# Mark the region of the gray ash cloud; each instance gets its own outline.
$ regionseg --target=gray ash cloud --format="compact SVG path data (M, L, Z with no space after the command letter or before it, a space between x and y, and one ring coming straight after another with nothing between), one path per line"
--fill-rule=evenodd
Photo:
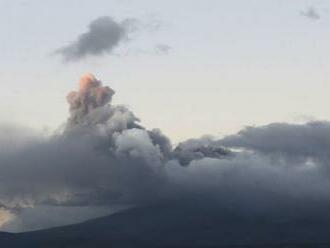
M43 136L25 128L0 126L0 144L5 149L0 149L0 223L4 224L22 209L40 206L110 206L114 204L151 204L161 202L170 202L176 199L186 199L212 206L230 207L238 214L245 216L259 216L286 219L302 217L319 218L330 218L327 212L330 202L329 188L330 122L314 122L303 124L274 123L266 126L245 128L238 133L219 139L208 137L187 140L173 147L170 139L157 129L149 130L143 127L136 116L127 107L112 104L111 100L115 91L105 86L90 73L82 77L78 91L71 92L67 99L70 105L70 115L64 129L50 136Z

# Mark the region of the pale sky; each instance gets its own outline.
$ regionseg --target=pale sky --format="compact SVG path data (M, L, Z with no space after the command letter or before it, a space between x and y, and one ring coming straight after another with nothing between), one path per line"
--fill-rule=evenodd
M113 102L129 106L148 128L159 128L175 141L207 134L222 135L234 132L247 125L258 125L273 122L299 122L311 119L330 120L330 69L330 52L328 48L330 37L330 1L293 0L106 0L0 0L0 26L3 35L0 41L0 82L1 86L0 109L0 123L14 123L39 129L48 128L54 130L67 119L68 108L65 98L67 92L76 88L80 75L86 72L93 72L97 77L116 91ZM120 46L111 54L100 57L91 57L78 62L64 63L53 52L75 40L77 36L86 31L89 23L100 16L109 16L118 21L128 18L137 18L145 25L134 38ZM159 43L172 47L168 54L159 54L153 51ZM307 15L309 8L314 8L320 19ZM159 26L158 30L152 30L147 24Z

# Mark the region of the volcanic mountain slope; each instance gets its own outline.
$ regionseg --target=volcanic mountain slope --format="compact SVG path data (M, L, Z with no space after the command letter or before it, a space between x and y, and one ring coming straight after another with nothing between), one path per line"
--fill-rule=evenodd
M296 220L292 221L281 221L253 218L248 218L236 215L231 210L205 207L195 204L176 204L171 204L143 207L128 210L108 216L69 226L61 227L38 231L15 234L5 233L0 233L0 247L21 248L32 248L45 247L49 248L70 247L78 248L83 247L199 247L265 247L269 248L274 247L282 248L309 247L317 248L330 247L326 243L330 241L328 228L330 224L323 221Z

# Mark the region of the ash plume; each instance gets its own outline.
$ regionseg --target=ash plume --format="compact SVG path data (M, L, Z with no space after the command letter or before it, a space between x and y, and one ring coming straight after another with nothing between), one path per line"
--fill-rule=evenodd
M171 140L158 129L149 130L143 127L134 113L124 106L111 104L114 90L105 86L91 74L86 74L80 80L78 91L70 92L67 98L70 108L70 115L64 129L57 133L49 136L40 135L25 128L0 126L0 145L5 148L0 150L0 225L10 220L23 209L41 206L81 206L112 206L116 204L142 205L176 201L182 199L205 204L211 207L215 206L228 207L238 215L248 218L257 217L276 219L308 218L315 219L329 218L330 197L329 192L330 122L313 122L299 125L283 123L276 123L265 126L247 128L236 134L217 139L206 136L199 139L189 139L173 147Z
M8 209L16 209L29 207L41 204L52 205L78 205L82 206L91 205L105 205L118 202L123 203L134 203L150 201L157 192L158 188L165 179L164 164L170 157L172 150L170 140L157 129L147 130L138 124L139 120L130 110L123 106L114 106L110 104L114 91L108 87L103 87L101 81L97 80L93 74L87 74L81 77L79 84L79 90L69 93L67 100L70 106L70 116L63 131L46 138L28 138L25 142L20 141L24 137L19 130L14 129L10 132L0 128L0 136L10 149L0 154L0 204ZM26 172L21 174L21 168L26 168Z
M186 141L179 143L176 147L173 152L174 157L178 160L181 165L189 165L192 161L201 160L205 158L212 158L216 159L227 158L231 156L232 152L224 147L220 145L210 137L205 136L199 139L190 139Z
M329 162L330 154L329 150L330 144L330 123L328 122L315 121L303 124L273 123L265 126L255 127L248 127L242 130L237 134L226 136L220 143L228 147L245 149L276 159L286 160L291 166L296 165L315 164L325 169L330 166Z
M70 106L70 116L68 124L75 125L83 122L86 118L86 116L98 108L104 106L110 102L112 97L115 92L108 87L103 87L102 82L96 79L95 76L89 73L81 77L79 85L79 91L74 91L70 92L67 96L67 100Z

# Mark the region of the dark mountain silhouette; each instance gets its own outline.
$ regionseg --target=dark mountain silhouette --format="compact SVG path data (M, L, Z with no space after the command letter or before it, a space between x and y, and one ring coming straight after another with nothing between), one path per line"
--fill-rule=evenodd
M0 247L9 248L57 248L62 247L69 248L94 247L92 248L105 247L209 247L256 248L296 248L300 247L321 248L330 248L330 237L329 232L330 222L320 220L298 219L283 221L264 218L250 218L238 215L229 209L213 208L191 203L183 203L167 204L130 209L119 213L78 224L38 231L14 234L8 233L0 233Z

